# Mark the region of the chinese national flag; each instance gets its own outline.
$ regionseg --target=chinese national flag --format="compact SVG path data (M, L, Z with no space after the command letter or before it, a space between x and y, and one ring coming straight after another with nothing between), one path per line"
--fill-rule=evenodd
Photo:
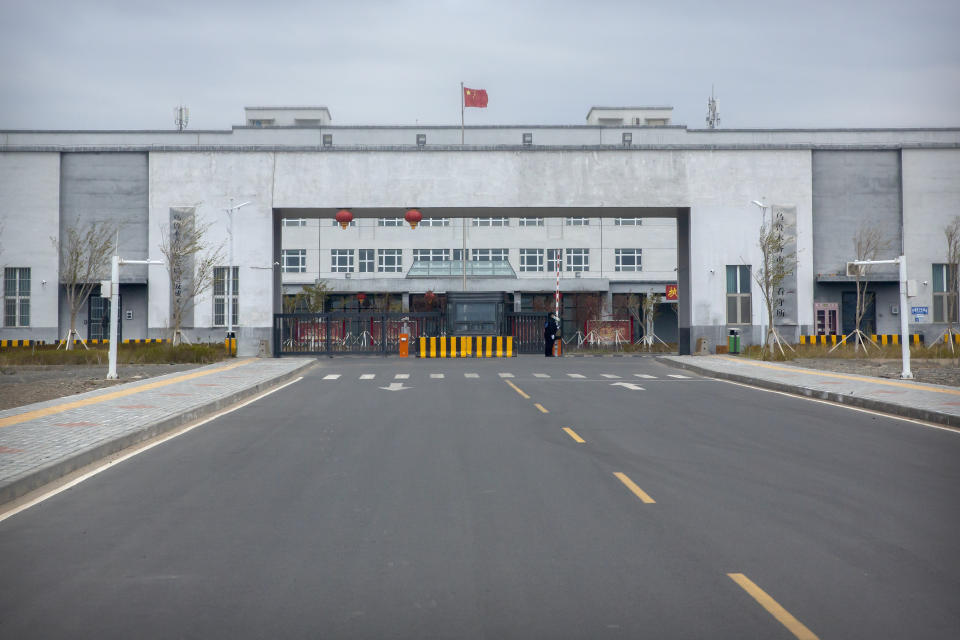
M464 90L464 107L472 107L487 108L488 100L487 92L482 89L473 89L464 87L463 92Z
M671 301L678 301L678 286L672 284L666 286L666 300Z

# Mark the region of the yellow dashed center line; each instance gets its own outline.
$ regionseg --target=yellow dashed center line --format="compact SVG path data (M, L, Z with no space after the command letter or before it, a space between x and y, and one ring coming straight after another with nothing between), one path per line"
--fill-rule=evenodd
M160 388L184 381L230 370L254 362L254 358L234 363L224 367L187 374L168 379L145 384L75 401L10 416L0 419L0 428L10 426L38 418L64 412L76 408L88 406L154 389Z
M535 403L535 405L534 405L540 412L545 413L545 414L550 412L549 411L539 403Z
M508 380L504 381L525 399L530 399L530 396L523 391L512 382Z
M650 496L634 483L631 479L621 472L615 472L614 475L628 488L643 502L647 504L654 504L655 502Z
M801 640L819 640L817 636L765 592L742 573L729 573L728 576L741 587L797 638Z
M563 429L575 442L580 443L585 443L585 440L580 437L576 432L571 429L567 427L563 427Z

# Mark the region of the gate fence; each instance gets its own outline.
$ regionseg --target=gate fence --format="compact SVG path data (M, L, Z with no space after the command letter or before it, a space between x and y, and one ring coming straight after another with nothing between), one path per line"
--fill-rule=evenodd
M509 311L504 313L500 334L504 336L513 336L514 352L522 354L544 353L545 345L543 335L544 325L549 314L548 312L519 312Z
M398 353L400 335L406 325L412 343L420 338L445 335L445 315L440 312L400 313L356 313L332 312L315 314L306 313L274 314L273 336L274 355L320 355L353 354L385 355Z

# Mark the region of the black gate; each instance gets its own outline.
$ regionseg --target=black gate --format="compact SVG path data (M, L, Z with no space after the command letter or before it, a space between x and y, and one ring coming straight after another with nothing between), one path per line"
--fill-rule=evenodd
M352 354L385 355L398 353L401 334L405 325L410 336L411 352L415 349L416 340L421 336L428 337L445 335L445 316L439 312L401 313L344 313L332 312L316 314L304 313L274 314L273 338L274 356L291 355L323 355Z
M529 312L506 312L503 317L503 324L501 328L501 336L513 336L514 350L517 353L531 354L544 352L545 345L543 335L545 323L549 314L548 312Z

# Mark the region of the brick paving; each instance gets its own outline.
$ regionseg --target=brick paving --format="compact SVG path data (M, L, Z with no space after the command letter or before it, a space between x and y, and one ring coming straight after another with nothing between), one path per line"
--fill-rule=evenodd
M264 359L252 358L216 364L57 399L0 411L0 504L16 497L98 459L167 430L214 412L245 397L251 396L304 370L316 361L304 358Z

